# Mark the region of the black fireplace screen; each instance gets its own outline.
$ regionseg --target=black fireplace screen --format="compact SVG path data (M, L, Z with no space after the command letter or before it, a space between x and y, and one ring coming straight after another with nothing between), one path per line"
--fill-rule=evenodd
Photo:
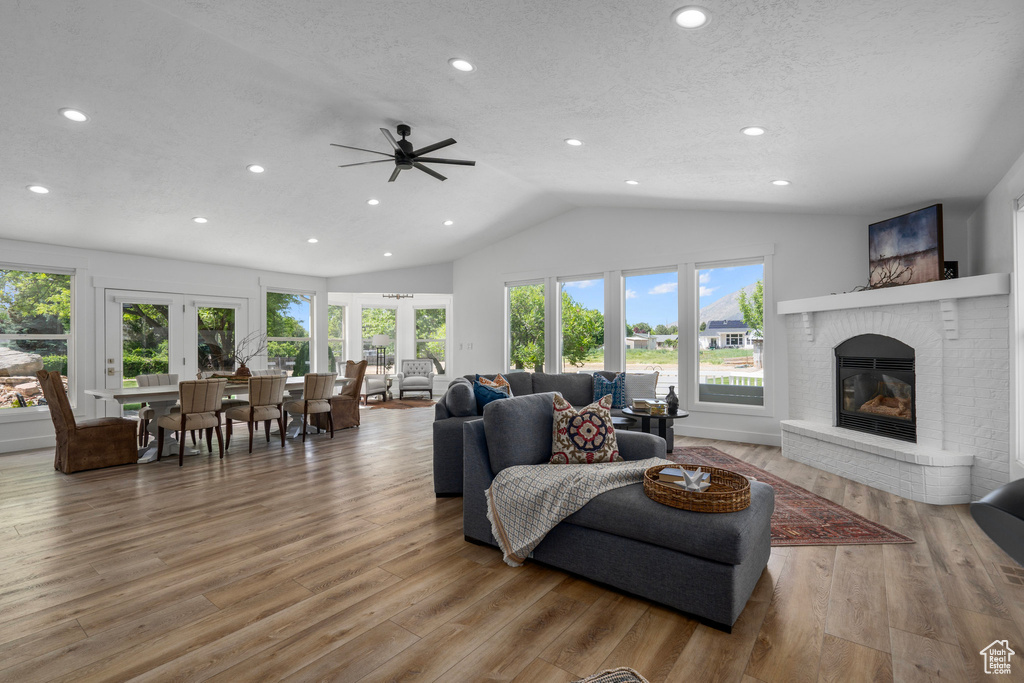
M892 338L879 335L859 335L836 347L837 393L837 426L880 435L916 443L915 382L914 352L912 348Z

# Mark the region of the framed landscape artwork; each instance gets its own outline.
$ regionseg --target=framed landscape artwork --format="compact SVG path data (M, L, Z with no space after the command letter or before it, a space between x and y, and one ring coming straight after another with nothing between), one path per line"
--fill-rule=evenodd
M869 288L877 288L941 280L944 276L942 229L942 204L937 204L893 218L869 225L869 257L870 265Z

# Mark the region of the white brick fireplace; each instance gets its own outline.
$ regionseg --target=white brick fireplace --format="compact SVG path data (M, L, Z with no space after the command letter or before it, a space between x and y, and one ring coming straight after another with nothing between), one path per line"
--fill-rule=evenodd
M1003 273L960 279L781 302L777 311L785 316L789 350L790 419L781 423L784 456L914 500L937 504L965 503L1009 481L1010 366L1009 361L1009 276ZM836 376L834 347L861 334L876 334L894 338L915 349L917 443L913 443L836 427Z

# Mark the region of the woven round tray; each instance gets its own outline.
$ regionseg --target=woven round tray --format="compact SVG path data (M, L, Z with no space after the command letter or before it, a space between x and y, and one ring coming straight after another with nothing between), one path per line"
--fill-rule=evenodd
M747 508L750 503L750 485L748 479L743 476L731 471L711 466L690 464L656 466L648 469L644 472L643 485L645 494L654 501L670 506L691 511L713 513L734 512ZM662 469L677 467L694 472L698 467L704 472L710 473L710 486L703 492L688 491L672 483L659 481L659 474Z

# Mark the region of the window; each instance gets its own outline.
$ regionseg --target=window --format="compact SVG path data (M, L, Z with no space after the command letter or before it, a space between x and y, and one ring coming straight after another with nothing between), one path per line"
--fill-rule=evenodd
M559 281L560 294L559 307L561 338L561 372L570 372L602 370L604 366L604 278Z
M658 398L667 395L669 386L678 385L678 271L674 269L670 271L627 275L623 279L624 287L626 334L625 349L626 371L632 373L659 372L656 390Z
M509 346L508 369L513 370L523 370L533 372L544 372L545 354L545 287L543 283L508 286L509 325L508 334Z
M284 370L288 375L303 376L310 371L310 333L313 295L309 294L267 291L267 315L268 369Z
M198 345L197 350L198 365L205 370L221 373L232 373L236 368L235 350L236 336L236 309L216 306L197 306L196 312L197 316Z
M395 341L397 337L397 312L396 308L376 307L362 307L362 345L364 358L368 361L367 374L387 374L391 372L395 364Z
M696 269L699 325L697 351L698 400L702 402L764 406L763 326L764 262L760 260L754 263L745 262L711 266L698 265Z
M346 359L345 350L345 326L344 322L345 306L337 305L329 305L327 329L328 337L328 361L329 371L343 373Z
M434 366L435 373L442 376L445 372L446 320L446 309L441 307L437 308L415 308L416 359L430 359Z
M13 409L39 405L42 393L34 373L41 369L60 372L67 384L73 376L72 275L47 272L0 269L0 409ZM74 387L68 386L69 400L74 401Z

